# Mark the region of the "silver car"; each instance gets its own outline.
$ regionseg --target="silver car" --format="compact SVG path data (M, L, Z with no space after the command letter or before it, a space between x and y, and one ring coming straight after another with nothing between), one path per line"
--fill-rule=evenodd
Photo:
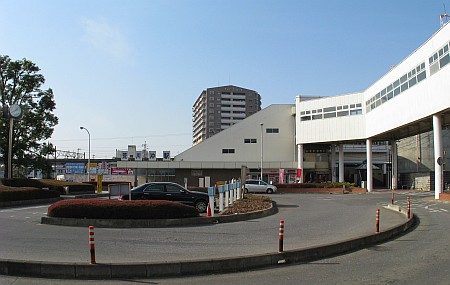
M265 181L252 179L248 179L247 181L246 179L245 189L245 193L253 192L258 193L264 193L271 194L277 191L277 187L273 185L266 183Z

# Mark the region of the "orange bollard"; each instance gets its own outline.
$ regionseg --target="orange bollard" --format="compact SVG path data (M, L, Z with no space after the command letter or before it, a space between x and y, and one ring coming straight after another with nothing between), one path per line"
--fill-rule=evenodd
M90 248L91 264L96 264L95 255L95 251L94 234L94 228L93 226L89 226L89 244Z
M283 248L284 232L284 220L280 220L279 235L279 252L283 252Z
M207 216L210 217L212 216L211 207L210 208L210 203L208 203L207 208Z
M380 209L377 209L376 214L376 233L379 233L379 225L380 213Z
M411 218L410 203L410 196L408 196L407 199L407 208L408 206L407 210L408 212L407 216L409 220Z

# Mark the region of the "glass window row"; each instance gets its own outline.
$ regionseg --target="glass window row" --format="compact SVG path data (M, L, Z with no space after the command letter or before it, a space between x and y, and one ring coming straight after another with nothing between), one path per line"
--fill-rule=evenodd
M366 112L369 112L374 109L403 92L412 87L426 78L425 62L423 62L390 84L389 85L366 101Z
M252 143L253 144L257 143L257 139L244 139L244 143L249 144L247 143Z
M430 57L429 56L430 72L430 76L434 74L450 62L449 46L449 42L447 44L436 52Z
M356 104L343 105L339 106L327 107L326 108L307 111L300 111L301 118L300 116L301 121L317 120L322 119L332 118L345 116L360 115L362 114L362 103L354 103Z

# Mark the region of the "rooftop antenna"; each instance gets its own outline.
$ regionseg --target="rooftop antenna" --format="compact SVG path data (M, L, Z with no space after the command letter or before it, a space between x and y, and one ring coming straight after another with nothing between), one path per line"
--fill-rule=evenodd
M440 17L440 27L442 27L446 22L447 24L448 19L450 16L446 13L446 9L445 4L443 4L444 10L444 14L441 14Z

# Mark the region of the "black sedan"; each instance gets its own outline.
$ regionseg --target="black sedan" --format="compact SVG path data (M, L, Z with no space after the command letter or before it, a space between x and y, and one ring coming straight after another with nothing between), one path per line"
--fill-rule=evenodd
M209 198L208 194L194 191L190 191L184 188L178 184L170 182L149 182L136 187L130 190L131 196L131 200L165 200L182 203L188 205L193 206L200 212L206 212ZM123 195L119 196L119 200L129 200L129 195Z

